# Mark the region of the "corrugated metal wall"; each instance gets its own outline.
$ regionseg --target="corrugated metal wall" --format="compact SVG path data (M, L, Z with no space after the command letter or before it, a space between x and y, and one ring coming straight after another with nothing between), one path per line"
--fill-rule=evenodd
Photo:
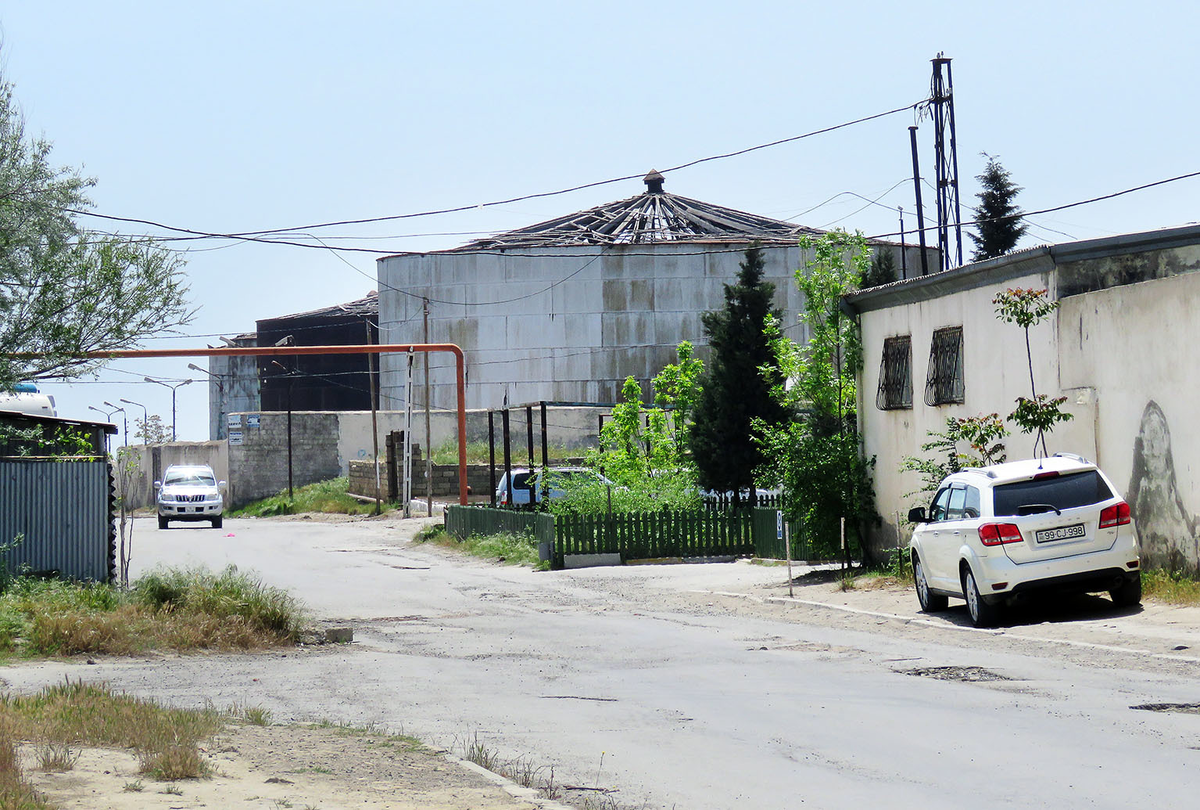
M112 573L115 538L112 516L113 494L109 464L105 461L2 460L0 464L0 543L11 543L16 536L24 534L23 542L3 554L11 572L25 567L38 572L54 571L66 579L109 581Z

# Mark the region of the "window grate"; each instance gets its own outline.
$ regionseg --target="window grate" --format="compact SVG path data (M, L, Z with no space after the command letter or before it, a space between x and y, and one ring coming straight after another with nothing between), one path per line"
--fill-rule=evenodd
M931 346L924 403L931 406L964 402L965 396L962 350L963 341L962 326L939 329L934 331Z
M911 336L899 336L885 339L884 343L879 375L879 385L876 402L877 408L881 410L911 409L913 403L911 365Z

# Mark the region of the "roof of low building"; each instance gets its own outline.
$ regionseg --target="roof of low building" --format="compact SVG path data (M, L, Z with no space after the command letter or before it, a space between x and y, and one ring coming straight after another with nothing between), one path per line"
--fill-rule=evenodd
M261 331L263 323L277 328L277 322L295 320L342 320L367 318L374 319L378 317L379 307L378 293L372 289L365 297L353 301L304 312L257 320ZM238 337L255 337L253 333Z
M803 235L820 235L823 231L700 201L665 192L663 175L653 169L643 180L647 187L644 193L497 235L473 241L447 252L465 252L517 248L568 247L703 241L736 242L757 241L765 244L794 243Z

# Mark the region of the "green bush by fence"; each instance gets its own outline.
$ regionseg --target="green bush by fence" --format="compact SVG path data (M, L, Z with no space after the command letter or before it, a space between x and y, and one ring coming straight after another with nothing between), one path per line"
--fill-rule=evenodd
M536 543L553 543L555 536L555 524L554 517L548 514L480 507L455 505L447 508L445 520L446 531L460 538L472 535L486 535L503 533L528 534L532 536Z

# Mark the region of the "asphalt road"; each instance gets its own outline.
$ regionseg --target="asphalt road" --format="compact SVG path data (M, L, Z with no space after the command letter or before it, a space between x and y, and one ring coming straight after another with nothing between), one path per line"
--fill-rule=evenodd
M407 544L418 521L323 522L296 520L228 520L223 531L187 526L160 531L138 520L133 574L156 564L238 564L302 595L316 616L353 625L355 644L249 656L195 656L21 665L0 672L17 689L82 677L182 705L245 705L269 708L276 721L334 720L378 726L452 748L472 738L506 758L553 767L558 785L610 788L618 805L631 808L960 807L966 802L991 807L1195 808L1200 794L1200 712L1133 710L1139 704L1200 704L1200 660L1186 651L1198 628L1181 626L1110 644L1056 638L1121 637L1122 622L1138 622L1088 602L1047 629L1019 627L993 634L968 631L955 610L936 621L896 619L887 611L838 610L761 599L780 595L781 569L739 564L645 566L542 573L453 556L443 550ZM1148 638L1160 652L1140 653Z

